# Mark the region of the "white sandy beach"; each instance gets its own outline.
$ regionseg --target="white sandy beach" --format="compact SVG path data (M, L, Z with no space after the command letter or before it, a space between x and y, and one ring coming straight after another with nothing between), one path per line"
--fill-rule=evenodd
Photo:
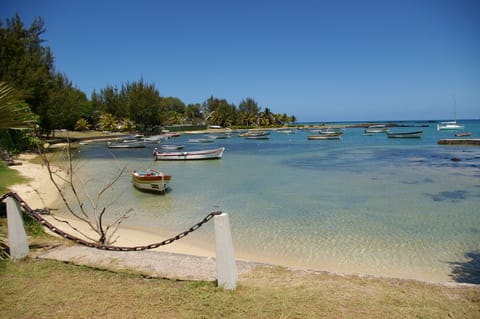
M30 160L38 155L32 154L22 154L17 160L21 165L10 166L22 175L30 179L27 183L10 186L11 190L16 193L33 209L37 209L50 208L56 210L65 210L62 203L58 201L59 195L57 190L49 177L48 171L45 165L32 163ZM168 234L160 229L142 229L127 227L123 227L117 232L118 238L115 244L117 246L141 246L159 242L172 237L177 234ZM193 246L187 243L188 237L185 240L177 241L169 245L154 249L159 251L172 252L200 256L204 256L211 257L215 255L213 243L211 249L205 249ZM94 234L86 224L73 218L65 218L62 213L62 219L67 221L80 230L88 234ZM61 229L76 236L80 237L74 232L52 218L47 216L46 219L57 226Z

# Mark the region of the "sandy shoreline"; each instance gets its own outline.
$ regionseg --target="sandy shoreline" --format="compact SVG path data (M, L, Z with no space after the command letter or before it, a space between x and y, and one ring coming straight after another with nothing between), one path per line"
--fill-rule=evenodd
M16 160L23 164L10 167L29 179L28 183L11 186L10 189L24 199L31 208L49 208L65 212L66 211L55 187L49 178L47 168L43 165L30 162L31 158L38 156L33 154L23 154ZM127 247L142 246L161 242L177 235L163 229L129 226L124 226L116 233L119 237L114 245ZM196 242L194 233L179 241L153 250L158 251L196 256L215 257L215 245L213 233L211 242L201 246ZM418 270L413 273L402 273L392 268L389 272L371 273L367 276L411 279L430 282L443 283L447 282L452 283L448 276L433 279L422 270ZM275 261L258 259L243 252L236 252L236 260L254 261L271 264L276 264L295 269L299 269L294 260ZM358 269L351 265L344 269L338 269L338 265L331 265L327 264L320 268L324 271L337 274L367 275L363 273L358 273ZM64 214L58 214L64 219L83 232L93 234L86 224L72 218L64 218ZM66 232L79 237L76 233L64 225L47 216L48 220Z
M49 177L48 171L45 165L32 163L31 160L38 156L34 154L22 154L15 160L22 164L10 167L16 170L23 176L27 177L29 181L23 184L17 184L9 187L12 191L16 193L33 209L40 209L49 208L55 210L66 211L59 198L59 194ZM125 226L120 228L116 234L118 238L114 245L117 246L141 246L159 242L177 235L168 233L160 229L141 229L137 227L129 227ZM158 251L172 252L200 256L213 257L215 254L213 242L211 248L203 248L195 247L186 243L187 239L154 249ZM86 224L73 218L65 218L62 213L60 217L87 234L94 234ZM47 219L61 229L76 236L79 235L50 217L46 216Z

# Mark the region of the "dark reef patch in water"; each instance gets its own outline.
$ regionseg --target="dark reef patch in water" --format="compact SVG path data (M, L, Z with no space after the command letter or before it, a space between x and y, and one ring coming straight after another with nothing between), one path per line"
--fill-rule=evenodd
M464 255L470 260L466 262L448 262L452 267L452 272L451 276L456 282L476 284L480 284L480 252L469 252Z
M430 178L425 178L421 180L402 181L401 184L411 185L422 184L431 183L435 182Z
M457 190L455 191L448 191L440 192L437 194L429 194L433 200L433 201L440 202L446 201L450 202L455 203L465 200L466 198L467 191L461 190Z
M468 231L471 233L476 234L480 233L480 228L470 227L469 229L468 227Z

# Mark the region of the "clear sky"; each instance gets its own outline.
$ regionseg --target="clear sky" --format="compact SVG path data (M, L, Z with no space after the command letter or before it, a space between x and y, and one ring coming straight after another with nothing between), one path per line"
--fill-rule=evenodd
M47 31L43 36L55 57L56 70L63 73L89 97L93 90L140 80L155 84L161 95L178 97L185 103L202 103L212 95L238 105L246 97L253 97L262 108L268 107L275 113L295 114L299 121L446 119L453 117L453 95L457 103L457 118L480 118L480 0L253 0L230 1L226 0L125 1L121 0L0 0L0 18L4 22L18 13L28 28L35 16L44 18Z

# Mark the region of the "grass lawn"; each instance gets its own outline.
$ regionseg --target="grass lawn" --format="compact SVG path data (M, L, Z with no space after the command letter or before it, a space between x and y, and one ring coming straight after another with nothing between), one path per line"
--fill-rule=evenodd
M240 277L238 288L233 291L217 288L215 282L180 281L158 278L152 278L129 272L116 272L102 270L55 261L30 258L17 261L5 260L0 262L0 318L241 318L408 318L480 318L480 286L447 286L409 280L387 279L294 271L279 267L262 267ZM70 243L63 239L55 238L38 231L27 222L32 257L42 247ZM0 239L6 236L6 219L0 217Z
M2 161L0 161L0 195L5 193L9 191L7 186L22 183L26 183L27 179L19 174L16 170L11 169Z
M308 274L290 271L283 268L260 268L242 279L236 291L228 291L217 288L214 282L179 281L147 278L132 273L116 273L51 261L34 259L0 262L0 312L4 318L221 318L480 318L480 288L466 287L455 288L410 281L365 278L322 274Z

